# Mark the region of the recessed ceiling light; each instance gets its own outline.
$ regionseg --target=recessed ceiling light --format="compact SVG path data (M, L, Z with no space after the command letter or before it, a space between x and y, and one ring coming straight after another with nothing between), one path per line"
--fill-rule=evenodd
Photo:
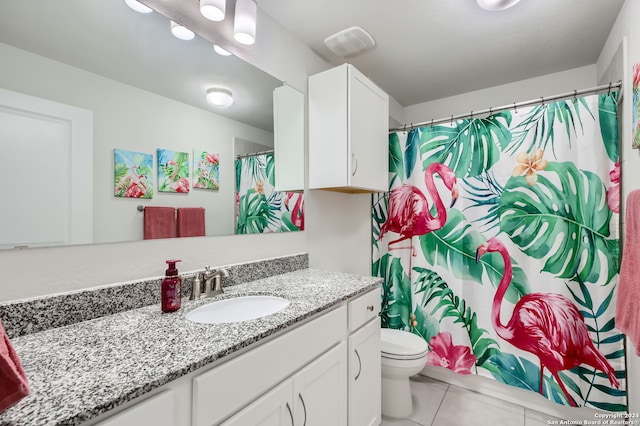
M207 19L213 21L220 21L224 20L226 4L226 0L200 0L200 11L203 16Z
M497 11L504 10L513 6L521 0L477 0L478 5L482 8L486 10L493 11Z
M207 92L206 98L209 103L215 107L220 108L226 108L232 105L233 99L231 91L221 88L209 88Z
M142 13L150 13L154 10L136 0L125 0L125 3L132 9L137 12Z
M174 36L182 40L192 40L195 36L195 35L192 31L185 27L173 21L171 21L171 31Z
M218 45L217 44L213 44L214 51L220 55L223 56L229 56L232 54Z

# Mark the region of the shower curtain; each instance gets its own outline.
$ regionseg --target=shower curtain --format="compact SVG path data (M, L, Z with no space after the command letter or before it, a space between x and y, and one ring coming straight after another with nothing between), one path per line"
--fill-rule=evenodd
M372 196L373 274L384 278L381 319L384 327L410 331L425 339L429 345L427 364L447 368L461 374L476 374L537 393L560 404L591 407L612 411L627 411L624 337L615 327L615 302L619 263L619 201L620 167L618 147L617 91L505 111L483 118L471 118L390 134L390 192Z
M242 157L235 162L236 182L236 201L235 230L236 234L248 234L296 231L304 230L304 195L300 193L275 191L275 163L273 153Z

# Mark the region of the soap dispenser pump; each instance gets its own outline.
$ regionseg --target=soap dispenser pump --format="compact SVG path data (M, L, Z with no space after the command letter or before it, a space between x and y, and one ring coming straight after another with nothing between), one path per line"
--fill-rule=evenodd
M175 266L177 262L181 262L181 260L167 260L168 268L161 286L161 307L163 312L167 313L176 311L181 308L182 294L181 295L182 289L181 287L182 281L178 274L178 270Z

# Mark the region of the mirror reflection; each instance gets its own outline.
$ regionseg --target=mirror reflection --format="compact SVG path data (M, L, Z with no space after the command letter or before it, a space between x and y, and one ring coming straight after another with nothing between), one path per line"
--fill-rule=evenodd
M171 35L169 20L157 13L139 14L127 7L123 1L93 2L78 0L41 1L4 2L0 15L0 55L3 59L0 75L0 149L10 155L13 168L3 169L4 182L16 182L12 191L0 190L6 215L0 222L0 248L143 240L143 214L137 207L204 208L207 236L235 234L235 161L234 140L239 139L273 149L273 90L283 83L234 56L218 56L209 42L198 37L187 42ZM228 108L213 107L205 97L213 88L231 94L233 102ZM71 165L81 167L79 172L71 171ZM25 127L34 134L24 136ZM77 141L79 133L87 137Z

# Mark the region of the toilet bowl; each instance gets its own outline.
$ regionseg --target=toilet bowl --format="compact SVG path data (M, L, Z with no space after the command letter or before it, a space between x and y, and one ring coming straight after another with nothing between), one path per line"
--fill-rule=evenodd
M406 418L411 415L413 408L409 377L420 372L426 363L428 348L427 342L418 336L409 332L383 328L381 332L381 360L382 382L382 414L387 417L396 418Z

